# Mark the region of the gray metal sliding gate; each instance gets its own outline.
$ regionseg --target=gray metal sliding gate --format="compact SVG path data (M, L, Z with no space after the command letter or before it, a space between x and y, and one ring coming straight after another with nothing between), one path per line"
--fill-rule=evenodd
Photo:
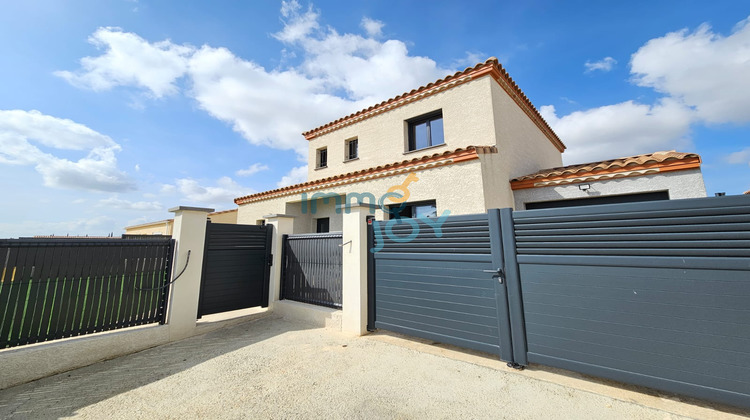
M712 198L523 211L492 210L486 215L455 216L445 219L440 234L423 221L372 223L375 249L370 326L497 354L504 360L522 365L537 363L750 408L750 196ZM500 276L489 273L500 268Z
M684 394L750 407L750 196L713 198L513 212L513 219L521 286L528 361Z

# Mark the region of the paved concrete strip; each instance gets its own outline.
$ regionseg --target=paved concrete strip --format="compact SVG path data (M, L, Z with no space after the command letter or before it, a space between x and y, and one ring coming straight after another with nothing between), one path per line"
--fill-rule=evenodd
M498 362L474 355L442 349L436 351L454 353L434 354L426 344L378 334L372 337L354 338L270 316L249 322L12 388L0 391L0 418L179 418L500 418L591 419L610 418L670 419L686 418L674 413L507 370ZM729 413L704 409L714 417L734 417Z

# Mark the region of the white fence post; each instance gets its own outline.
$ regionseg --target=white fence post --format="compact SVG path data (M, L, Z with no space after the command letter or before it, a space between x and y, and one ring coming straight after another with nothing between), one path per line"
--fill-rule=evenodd
M294 220L294 216L282 214L270 214L262 217L267 220L267 224L273 226L272 244L271 246L273 263L271 269L269 291L269 310L273 310L276 302L279 300L279 295L281 288L281 268L283 263L282 258L282 238L284 234L293 234Z
M343 284L342 311L343 309L342 331L358 335L363 335L367 333L367 256L368 249L367 238L367 216L371 214L373 206L360 203L344 206L343 223L342 278Z
M173 237L176 241L176 257L173 263L172 279L184 269L184 271L173 284L169 297L169 305L168 320L170 340L174 341L191 336L196 326L203 263L207 217L215 209L180 206L168 210L175 213L173 233ZM188 251L190 254L188 263Z

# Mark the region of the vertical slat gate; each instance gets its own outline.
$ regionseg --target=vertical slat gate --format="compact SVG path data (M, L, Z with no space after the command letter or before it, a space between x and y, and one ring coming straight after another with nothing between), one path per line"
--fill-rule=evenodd
M323 233L319 234L283 235L282 272L282 283L281 298L322 306L337 308L342 308L342 233Z
M169 237L145 240L35 239L0 240L0 348L4 348L150 323L164 322L167 289L171 267L173 242ZM152 280L148 285L131 282L129 271L134 275L151 276ZM139 303L131 308L124 296L131 296ZM135 259L142 262L141 269L131 262Z
M213 223L207 223L203 271L199 304L198 317L205 315L242 309L259 306L268 307L269 276L271 225L260 226Z

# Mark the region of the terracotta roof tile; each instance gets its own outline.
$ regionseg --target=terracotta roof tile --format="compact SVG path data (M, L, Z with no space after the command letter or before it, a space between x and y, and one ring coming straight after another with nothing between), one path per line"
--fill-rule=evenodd
M673 151L661 151L648 154L626 157L603 161L586 163L546 169L537 172L512 179L511 184L517 188L532 187L534 183L571 178L576 178L591 175L609 174L653 167L660 167L663 173L665 164L674 164L670 170L689 169L700 165L700 156L693 153L684 153ZM681 163L689 163L689 165L677 165Z
M495 57L491 57L484 62L447 76L434 82L425 85L349 115L302 133L309 140L325 132L329 132L374 116L386 111L424 97L428 95L489 74L498 82L514 101L519 105L560 151L564 151L566 147L554 132L525 94L518 86Z
M382 172L420 164L438 160L453 159L455 162L477 158L479 154L497 153L497 148L494 146L469 146L467 147L410 159L351 172L316 180L292 185L237 198L234 200L236 204L244 204L265 197L281 193L294 191L304 188L322 185L337 181L358 177L375 173Z
M515 178L511 181L520 181L530 179L548 178L549 177L594 172L600 170L605 170L621 168L636 165L643 165L649 163L660 163L669 160L681 160L687 158L699 158L699 155L691 153L682 153L674 151L661 151L653 153L615 159L604 161L586 163L554 168L546 169L527 175Z

